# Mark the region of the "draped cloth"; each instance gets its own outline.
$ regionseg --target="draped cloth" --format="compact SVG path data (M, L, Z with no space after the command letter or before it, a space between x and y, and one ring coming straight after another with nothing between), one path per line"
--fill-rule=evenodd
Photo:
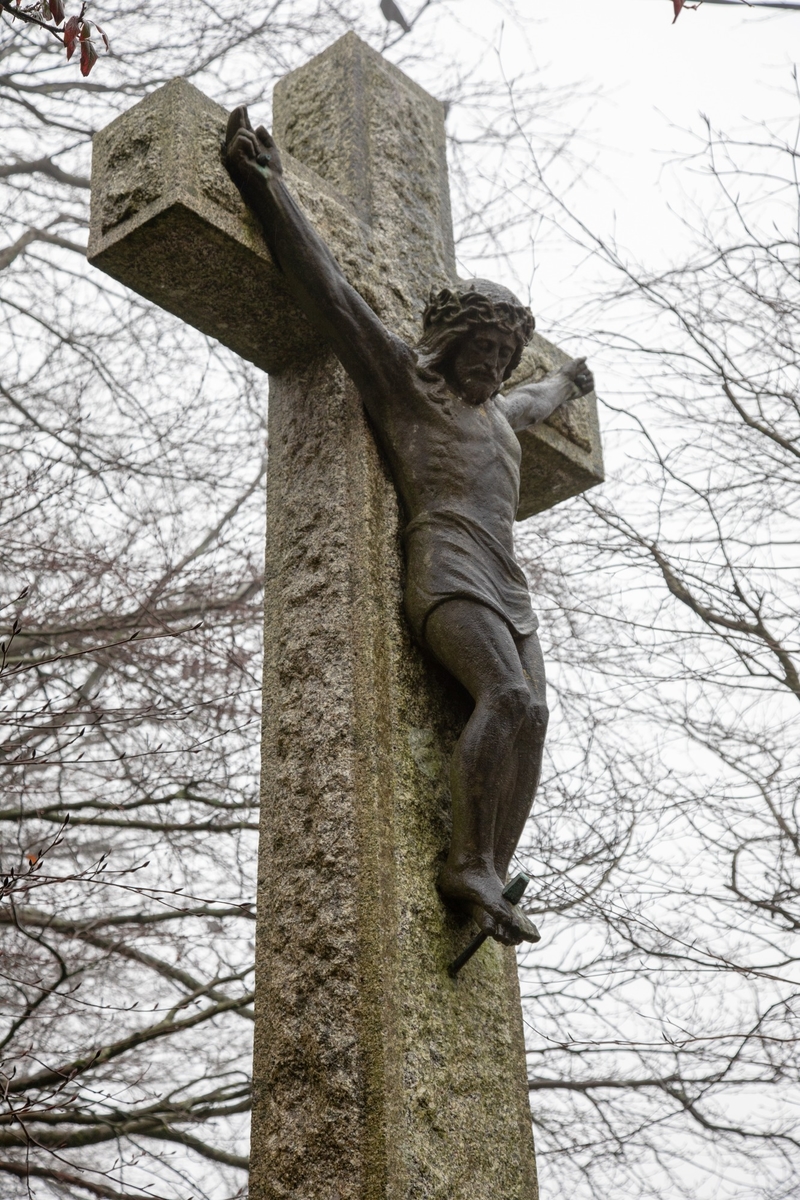
M452 510L424 511L411 521L404 532L407 567L405 598L406 612L416 639L424 645L425 624L430 613L448 599L462 598L478 602L497 612L507 623L516 638L526 637L537 629L538 621L532 609L526 578L513 557L495 536L468 516Z

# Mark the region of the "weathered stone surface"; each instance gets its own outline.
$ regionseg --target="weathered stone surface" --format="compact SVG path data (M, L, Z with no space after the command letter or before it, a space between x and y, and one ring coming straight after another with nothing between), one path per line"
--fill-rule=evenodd
M228 113L185 80L175 79L120 116L94 137L92 205L88 258L95 266L224 344L266 371L275 373L313 352L315 342L310 327L284 287L259 228L226 171L221 156ZM369 232L346 199L287 154L285 166L288 183L322 233L349 268L357 287L360 264L368 258Z
M456 276L447 172L443 105L354 35L347 35L321 54L277 83L273 98L273 130L278 144L350 199L359 214L369 224L373 237L371 298L383 318L401 335L413 341L420 335L422 311L431 286L442 287Z

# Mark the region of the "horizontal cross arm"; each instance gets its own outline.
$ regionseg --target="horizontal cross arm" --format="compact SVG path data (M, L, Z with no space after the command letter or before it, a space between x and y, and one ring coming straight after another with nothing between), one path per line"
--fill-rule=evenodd
M89 262L272 374L280 372L319 345L319 340L294 302L274 264L257 223L241 199L224 166L222 152L227 113L185 80L176 79L118 118L95 137ZM369 261L368 229L346 197L304 165L284 153L286 181L358 288L363 265Z

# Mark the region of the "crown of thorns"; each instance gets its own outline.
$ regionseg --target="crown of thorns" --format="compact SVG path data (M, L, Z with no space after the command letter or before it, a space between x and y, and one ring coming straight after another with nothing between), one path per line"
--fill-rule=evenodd
M423 313L423 341L440 330L456 328L466 329L475 325L490 324L517 338L522 347L530 341L535 327L535 321L530 309L522 305L510 291L488 281L473 280L457 291L445 288L437 292L431 291L429 301Z

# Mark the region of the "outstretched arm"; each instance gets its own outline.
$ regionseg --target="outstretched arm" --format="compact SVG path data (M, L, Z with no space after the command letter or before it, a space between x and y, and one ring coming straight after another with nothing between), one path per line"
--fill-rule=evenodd
M226 165L245 201L259 219L274 260L294 297L312 324L327 341L358 386L367 387L388 383L388 375L405 347L386 328L370 307L348 282L326 244L313 228L285 185L279 152L272 137L263 126L253 131L245 107L241 105L229 117L226 139Z
M586 365L586 358L573 359L540 381L522 385L499 400L500 407L513 429L518 430L543 422L566 401L591 392L594 387L593 375Z

